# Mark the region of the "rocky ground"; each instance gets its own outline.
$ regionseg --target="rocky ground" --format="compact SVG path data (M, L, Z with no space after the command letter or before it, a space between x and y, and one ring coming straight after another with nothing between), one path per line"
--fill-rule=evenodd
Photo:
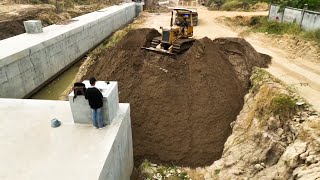
M249 93L245 97L245 104L236 121L231 122L232 132L225 144L222 157L211 165L204 168L199 168L193 169L174 166L162 166L145 161L136 171L141 172L137 179L153 179L157 180L164 179L179 179L232 180L237 179L241 180L250 179L264 180L273 179L295 179L308 180L320 178L320 140L319 136L320 124L320 118L319 113L315 111L300 97L293 91L264 70L257 68L251 77L252 86Z
M233 128L232 133L225 144L223 154L221 159L214 162L212 166L199 170L205 179L315 179L320 178L320 137L319 139L320 120L319 113L311 109L308 104L295 93L289 90L281 83L263 70L257 69L251 78L253 86L250 91L245 97L245 104L236 121L230 124Z

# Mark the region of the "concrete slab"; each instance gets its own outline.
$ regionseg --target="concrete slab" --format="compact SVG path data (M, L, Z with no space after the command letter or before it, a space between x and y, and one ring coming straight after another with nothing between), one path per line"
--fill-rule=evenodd
M24 25L26 33L30 34L34 34L41 33L43 32L43 28L41 20L27 20L29 21L24 21Z
M74 124L73 121L69 102L64 101L31 100L13 99L0 99L0 114L1 118L0 125L0 180L55 180L59 179L66 180L78 179L76 180L128 179L131 173L133 165L130 114L129 104L120 104L120 109L112 124L108 127L101 130L94 129L91 125L82 125ZM50 128L50 121L53 117L62 121L62 125L57 128ZM106 178L106 174L114 174L110 178ZM117 169L110 168L110 163Z

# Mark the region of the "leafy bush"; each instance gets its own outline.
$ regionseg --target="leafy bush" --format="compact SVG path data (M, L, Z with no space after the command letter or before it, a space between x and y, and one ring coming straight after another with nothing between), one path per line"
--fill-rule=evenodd
M251 16L250 24L248 25L253 26L258 26L262 24L262 23L266 21L265 16L253 16L252 18Z
M280 117L289 118L295 114L296 112L296 102L289 96L284 94L280 94L282 95L279 95L273 99L272 98L271 106L271 110L275 115L279 115Z
M273 0L272 2L280 5L281 7L288 6L296 8L302 8L300 9L304 8L304 5L307 4L308 4L308 9L311 10L320 10L320 1L318 0Z

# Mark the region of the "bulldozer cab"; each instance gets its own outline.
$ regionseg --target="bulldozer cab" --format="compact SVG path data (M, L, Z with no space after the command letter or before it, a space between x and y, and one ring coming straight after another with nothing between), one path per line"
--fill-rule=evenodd
M198 22L198 14L196 10L196 9L179 8L175 8L173 9L176 13L175 14L175 24L178 24L180 20L181 21L184 17L188 23L192 26L196 26Z
M173 9L171 19L171 28L173 31L177 29L179 29L178 34L183 38L188 38L193 36L193 25L192 21L187 20L191 18L192 18L192 13L191 11L187 9L183 9L183 11L184 12L189 12L185 14L180 13L182 12L181 10L180 12L181 8L175 8L177 9ZM175 10L175 19L173 24L174 13L173 13ZM174 23L174 27L173 25Z

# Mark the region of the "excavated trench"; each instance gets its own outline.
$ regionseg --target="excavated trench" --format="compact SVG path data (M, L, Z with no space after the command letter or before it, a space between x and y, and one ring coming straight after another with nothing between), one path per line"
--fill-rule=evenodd
M120 102L129 102L131 106L131 115L133 135L134 157L137 166L144 158L156 163L172 163L179 165L195 167L209 165L215 160L220 158L223 150L224 143L231 132L230 123L235 120L243 105L243 98L250 86L249 79L253 66L266 67L270 62L270 57L259 53L247 42L243 39L237 38L221 38L213 40L206 38L196 40L191 48L183 54L174 56L165 55L140 49L143 46L150 46L151 39L161 34L154 29L139 29L131 31L113 48L101 54L99 59L90 69L84 80L95 75L97 79L114 80L119 81L119 90Z

